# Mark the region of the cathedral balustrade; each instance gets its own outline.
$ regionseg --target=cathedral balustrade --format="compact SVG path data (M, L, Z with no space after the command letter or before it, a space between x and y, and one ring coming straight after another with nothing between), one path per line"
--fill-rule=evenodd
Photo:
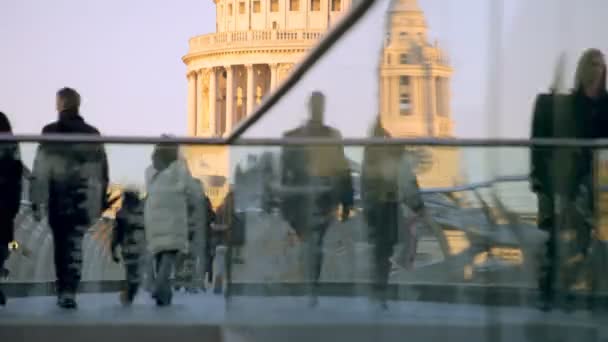
M192 38L189 44L191 54L196 53L202 53L229 48L237 48L241 47L245 48L262 46L266 45L271 46L280 46L285 43L292 43L296 44L309 43L313 43L320 39L324 32L319 30L261 30L259 31L246 31L224 32L203 35Z

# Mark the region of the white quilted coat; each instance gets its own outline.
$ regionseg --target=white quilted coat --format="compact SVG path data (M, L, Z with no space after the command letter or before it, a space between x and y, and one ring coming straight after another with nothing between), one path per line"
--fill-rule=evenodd
M165 169L159 172L151 166L145 172L147 197L144 212L146 239L149 251L154 254L165 251L177 250L183 252L188 252L188 228L203 231L206 224L206 211L204 205L204 193L200 184L191 175L184 160L177 160Z

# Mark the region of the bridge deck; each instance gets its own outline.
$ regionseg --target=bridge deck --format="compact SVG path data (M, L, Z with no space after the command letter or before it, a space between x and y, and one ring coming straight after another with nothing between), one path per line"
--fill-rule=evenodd
M472 341L497 340L514 341L551 340L601 341L606 335L606 315L577 312L569 314L559 311L544 313L532 308L512 307L487 307L476 305L411 302L389 302L390 310L381 312L365 298L321 297L319 308L307 308L307 298L285 297L236 297L227 305L222 297L205 294L194 295L176 294L173 307L156 308L145 295L139 296L132 307L124 308L119 305L117 294L86 294L79 297L79 309L75 311L64 311L57 308L52 297L13 298L7 307L0 309L0 341L51 340L55 338L65 341L106 341L113 338L124 338L128 336L129 340L166 341L170 339L182 341L198 340L217 341L302 341L306 340L365 341L373 339L409 341L444 339L454 341Z

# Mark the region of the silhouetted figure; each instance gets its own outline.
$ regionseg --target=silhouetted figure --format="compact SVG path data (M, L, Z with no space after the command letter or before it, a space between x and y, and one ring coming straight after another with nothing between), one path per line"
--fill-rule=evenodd
M311 294L311 305L317 305L317 289L323 261L322 250L324 236L336 215L338 207L342 206L342 219L346 220L349 216L353 203L353 184L348 161L345 155L343 146L339 145L332 146L290 146L283 148L281 156L282 167L281 184L281 211L283 216L295 231L303 242L306 255L307 279L312 283ZM339 131L324 124L324 114L325 96L319 92L314 92L309 101L310 119L306 124L284 134L285 138L304 137L329 138L342 138Z
M54 242L54 257L57 280L58 306L65 308L76 308L76 294L81 277L82 257L82 240L86 231L100 216L107 207L106 193L109 179L106 153L103 144L41 143L35 156L31 194L35 216L38 220L43 216L48 216L48 222L52 230ZM57 109L59 113L58 120L44 127L41 134L66 134L99 135L99 131L85 121L79 113L80 95L72 88L63 88L57 92Z
M216 210L215 222L212 226L213 233L212 234L215 238L216 245L214 255L214 265L211 266L215 269L213 277L214 292L220 294L225 284L229 285L231 280L232 263L241 263L240 256L240 250L245 242L245 213L237 213L235 203L235 195L233 191L229 191L221 205ZM221 251L225 251L224 259L220 258ZM227 298L230 293L226 293ZM227 285L226 289L229 290Z
M549 310L556 304L556 295L560 292L566 309L570 309L572 302L572 286L579 280L586 261L591 244L591 233L594 227L594 191L593 150L586 148L573 148L560 147L551 149L534 148L532 152L532 187L539 197L539 226L549 232L545 260L542 264L540 281L542 309ZM598 49L588 49L580 59L576 71L574 88L570 94L545 94L538 97L536 103L533 124L533 136L561 138L594 139L607 137L608 109L608 94L606 90L606 68L603 55Z
M367 146L364 151L361 178L361 196L363 204L364 214L370 230L370 238L374 244L373 262L374 266L374 295L379 301L382 308L386 308L387 287L391 268L390 258L394 255L394 245L403 240L410 242L409 239L416 239L415 235L410 234L409 226L415 223L414 219L407 217L402 206L405 206L418 217L422 215L424 210L424 203L420 195L417 179L407 159L405 149L401 146ZM390 138L389 134L382 126L379 117L372 130L372 137ZM407 248L416 248L414 243L406 243ZM408 237L403 239L399 237Z
M116 263L120 262L117 249L120 246L122 258L125 270L125 288L121 291L120 300L123 305L130 305L133 301L137 293L142 280L141 272L141 268L145 258L145 249L146 245L145 240L144 217L144 203L139 192L135 190L125 190L122 197L122 205L116 215L116 223L113 232L111 246L113 259Z
M9 256L9 243L14 240L14 221L19 210L22 191L22 187L23 165L20 158L19 147L17 143L0 143L0 277L7 275L8 271L4 269L4 264ZM0 112L0 134L5 134L12 135L12 129L9 121L7 117L4 113ZM0 289L0 305L6 305L6 297Z
M207 280L210 284L213 280L213 261L215 257L216 247L222 243L223 239L222 235L217 232L213 230L213 226L216 221L216 215L213 209L210 199L205 195L205 204L207 211L207 218L205 246L205 266L203 274L207 277ZM205 283L205 279L203 279L202 289L206 289Z
M202 199L204 198L202 186L192 176L184 160L180 158L178 146L174 144L157 144L152 156L152 164L145 173L147 196L145 203L144 217L147 247L154 258L155 278L152 295L158 306L170 305L172 300L170 277L175 266L178 253L189 253L189 233L194 226L198 230L203 230L206 223L206 213Z

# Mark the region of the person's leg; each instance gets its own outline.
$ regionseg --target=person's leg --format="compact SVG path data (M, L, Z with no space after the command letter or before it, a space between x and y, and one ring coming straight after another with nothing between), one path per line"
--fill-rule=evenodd
M157 254L157 268L155 292L155 296L158 306L171 305L172 294L170 281L170 277L173 270L174 269L177 256L177 251L168 251Z
M185 268L185 261L186 257L185 253L180 252L176 254L175 271L175 277L174 290L178 291L185 287L185 282L184 278L185 272L184 266Z
M386 308L386 303L388 286L391 267L390 259L393 254L393 248L398 237L398 203L377 203L376 206L377 213L375 222L376 226L372 228L375 230L374 259L374 295L380 302L382 308Z
M133 253L123 252L123 257L126 274L126 287L124 291L121 295L121 302L126 305L128 305L132 303L138 291L139 287L141 283L141 272L140 267L141 261L141 257L139 253Z
M8 259L9 255L8 243L0 240L0 270L3 274L4 270L4 265L6 260ZM5 306L7 300L5 295L4 293L0 288L0 306ZM4 275L5 274L0 275L3 277Z
M53 239L54 251L54 260L56 279L56 290L58 298L59 299L67 289L67 263L68 265L67 256L68 240L64 229L57 223L51 223L51 230Z
M59 305L66 308L76 308L76 295L81 278L82 260L83 262L82 249L82 241L87 227L81 226L74 226L67 230L66 230L63 243L64 251L62 251L62 262L64 263L62 266L62 278L63 289L62 291Z

